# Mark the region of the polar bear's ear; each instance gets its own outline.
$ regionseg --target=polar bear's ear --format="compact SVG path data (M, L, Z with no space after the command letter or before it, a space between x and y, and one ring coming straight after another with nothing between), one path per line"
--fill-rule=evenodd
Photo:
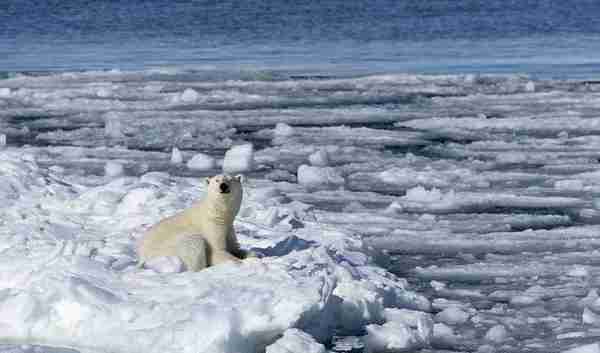
M233 178L237 181L241 183L245 182L244 181L244 176L240 174L238 175L237 175Z
M206 184L210 184L211 177L206 177L205 180Z

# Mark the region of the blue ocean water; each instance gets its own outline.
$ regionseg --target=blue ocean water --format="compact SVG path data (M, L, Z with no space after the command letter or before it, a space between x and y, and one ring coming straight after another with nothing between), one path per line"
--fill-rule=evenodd
M191 1L169 0L3 0L0 5L0 72L116 69L131 70L172 67L194 69L217 69L294 70L300 72L339 75L390 72L441 73L474 72L523 73L546 77L591 77L600 71L600 0L486 0L333 0L319 1L293 0L205 0Z

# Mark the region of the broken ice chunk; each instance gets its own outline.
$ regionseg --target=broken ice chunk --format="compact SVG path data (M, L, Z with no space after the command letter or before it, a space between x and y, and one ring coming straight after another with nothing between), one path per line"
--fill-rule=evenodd
M119 138L123 137L121 117L117 113L111 112L105 115L105 136L111 138Z
M301 185L313 188L329 188L337 186L341 186L345 184L345 180L343 176L334 169L336 168L328 167L317 167L305 165L301 165L298 169L298 181Z
M227 173L234 173L245 172L251 170L253 165L253 160L254 150L252 144L246 144L233 147L226 152L223 162L223 171Z
M370 325L366 326L367 334L365 337L365 344L367 352L408 352L421 347L422 343L416 332L403 323L395 321L391 321L381 325Z
M298 329L293 328L285 331L283 336L272 344L266 347L266 353L325 353L326 351L324 346L316 341L312 336Z
M386 308L384 311L384 317L389 322L400 322L412 328L417 330L417 335L423 344L429 344L433 335L433 327L434 323L431 314L420 311L406 309Z
M210 170L215 168L216 164L215 160L212 156L202 153L198 153L191 158L187 163L187 168L194 170Z
M497 325L490 328L485 335L485 339L492 342L499 343L504 341L509 337L509 333L503 325Z
M122 164L118 162L112 161L108 161L105 165L105 175L111 177L115 177L123 175L124 171L124 168Z
M191 103L197 101L200 97L199 93L193 89L189 88L188 88L183 91L179 97L180 102Z
M327 151L323 150L319 150L309 156L309 161L311 165L321 167L325 167L329 165L329 157Z
M294 134L294 128L287 124L283 123L277 123L273 132L276 136L283 137L285 137L290 136Z
M177 147L173 147L172 151L171 156L170 162L173 164L181 164L183 161L183 156L181 152Z
M445 309L439 313L435 317L436 321L451 325L463 324L468 320L470 316L468 313L457 307L450 307Z

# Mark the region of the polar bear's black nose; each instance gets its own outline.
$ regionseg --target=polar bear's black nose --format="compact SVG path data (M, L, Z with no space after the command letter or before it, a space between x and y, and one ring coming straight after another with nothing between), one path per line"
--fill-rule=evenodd
M229 191L229 186L225 183L221 183L219 186L220 189L222 193L228 193Z

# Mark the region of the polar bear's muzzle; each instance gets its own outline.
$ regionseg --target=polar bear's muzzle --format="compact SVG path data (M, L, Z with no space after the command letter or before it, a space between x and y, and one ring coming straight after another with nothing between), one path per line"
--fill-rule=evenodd
M219 186L219 188L222 194L223 193L228 193L230 192L230 188L228 184L224 183L221 183Z

